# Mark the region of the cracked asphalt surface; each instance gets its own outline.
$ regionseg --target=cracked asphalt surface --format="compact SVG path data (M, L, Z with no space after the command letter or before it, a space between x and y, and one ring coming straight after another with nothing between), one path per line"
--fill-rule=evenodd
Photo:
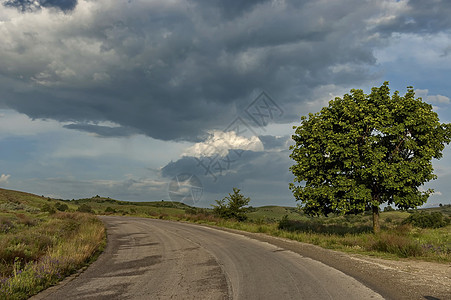
M249 234L245 235L204 226L152 219L110 216L103 216L102 220L106 226L108 234L108 244L103 254L86 270L75 278L37 295L32 299L376 299L391 298L387 292L380 294L369 288L366 281L358 280L328 265L300 254L268 237L267 241L251 238ZM328 256L335 252L323 249Z

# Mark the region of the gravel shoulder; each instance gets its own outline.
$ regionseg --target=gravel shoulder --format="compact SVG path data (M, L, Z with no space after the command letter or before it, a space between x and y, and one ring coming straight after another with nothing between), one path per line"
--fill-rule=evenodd
M364 255L352 254L326 249L313 245L299 242L283 238L275 237L260 233L250 233L231 229L215 227L219 229L244 235L250 238L269 243L321 262L338 270L358 280L370 288L378 292L386 299L441 299L446 300L451 299L451 264L444 264L414 260L409 259L391 260L382 259Z

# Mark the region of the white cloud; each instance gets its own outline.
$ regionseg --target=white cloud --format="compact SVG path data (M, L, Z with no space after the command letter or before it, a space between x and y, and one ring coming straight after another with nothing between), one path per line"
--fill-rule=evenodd
M0 179L0 183L8 184L8 180L10 177L10 175L2 174L1 173Z
M204 142L197 143L187 149L181 156L204 157L218 155L223 156L227 156L228 150L235 149L246 150L259 151L263 151L263 145L259 138L255 136L248 138L241 136L237 136L236 132L232 131L226 132L214 130L210 132L210 135L206 141Z
M431 103L442 104L449 104L451 101L449 97L442 95L428 95L429 91L428 89L417 89L415 90L415 94L417 97L421 97L424 100Z
M423 98L426 98L428 94L429 90L427 89L415 89L415 96Z
M431 96L428 96L427 98L428 102L437 103L445 104L449 104L450 102L450 98L442 95L435 95Z

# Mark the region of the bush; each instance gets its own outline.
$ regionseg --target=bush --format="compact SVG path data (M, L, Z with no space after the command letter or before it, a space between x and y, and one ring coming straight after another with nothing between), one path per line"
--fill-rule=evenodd
M246 211L247 213L247 208L244 207L248 205L250 201L250 197L245 197L240 193L240 189L233 188L233 194L229 193L229 196L224 198L221 200L216 200L217 205L213 205L214 209L213 208L213 213L217 216L222 218L231 219L235 219L238 221L245 221L247 218Z
M117 211L115 209L109 206L105 209L105 213L114 213Z
M50 214L54 214L56 211L54 207L47 203L46 204L45 203L41 209L42 212L48 212Z
M194 215L198 213L198 212L197 208L191 207L187 208L184 209L184 210L186 214L189 214Z
M91 207L92 206L90 206L86 204L83 204L79 206L77 210L79 212L90 213L94 213Z
M288 215L284 215L280 221L279 221L278 225L278 229L280 230L284 230L293 231L292 224L288 218Z
M55 208L59 211L63 211L63 212L68 210L69 209L68 205L64 203L65 204L57 202L55 205Z
M427 213L425 212L416 212L412 214L401 223L404 224L410 224L417 227L426 228L438 228L446 226L450 223L450 221L449 217L444 217L442 213L438 212Z
M384 232L370 240L366 246L367 250L370 250L395 254L401 257L421 256L423 254L423 250L420 244L416 241L410 238L406 235L393 232Z

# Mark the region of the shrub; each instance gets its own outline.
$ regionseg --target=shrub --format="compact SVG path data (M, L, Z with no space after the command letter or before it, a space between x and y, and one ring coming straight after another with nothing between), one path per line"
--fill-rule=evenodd
M395 254L401 257L421 256L423 253L423 249L420 244L416 241L412 239L407 235L399 234L395 232L384 232L370 240L366 246L367 250L370 250Z
M278 229L281 230L292 230L292 222L288 219L288 215L284 215L280 221L279 221L278 225Z
M114 213L117 211L115 209L109 206L105 209L105 213Z
M77 210L79 212L90 213L94 213L91 206L87 204L83 204L79 206Z
M47 202L46 205L45 203L41 209L42 212L48 212L50 214L54 214L56 212L55 208L50 205Z
M240 193L240 189L233 188L233 194L229 193L229 196L224 198L221 200L216 200L217 205L213 205L214 209L213 210L214 214L219 217L229 219L235 219L238 221L245 221L247 218L246 211L247 213L247 208L244 207L250 203L250 197L245 197Z
M55 208L59 211L67 211L69 209L68 205L64 203L65 204L57 202L55 205Z
M425 212L416 212L412 214L401 223L404 224L411 224L414 226L424 228L438 228L443 227L448 225L450 221L448 217L444 217L442 213L438 212L427 213Z

